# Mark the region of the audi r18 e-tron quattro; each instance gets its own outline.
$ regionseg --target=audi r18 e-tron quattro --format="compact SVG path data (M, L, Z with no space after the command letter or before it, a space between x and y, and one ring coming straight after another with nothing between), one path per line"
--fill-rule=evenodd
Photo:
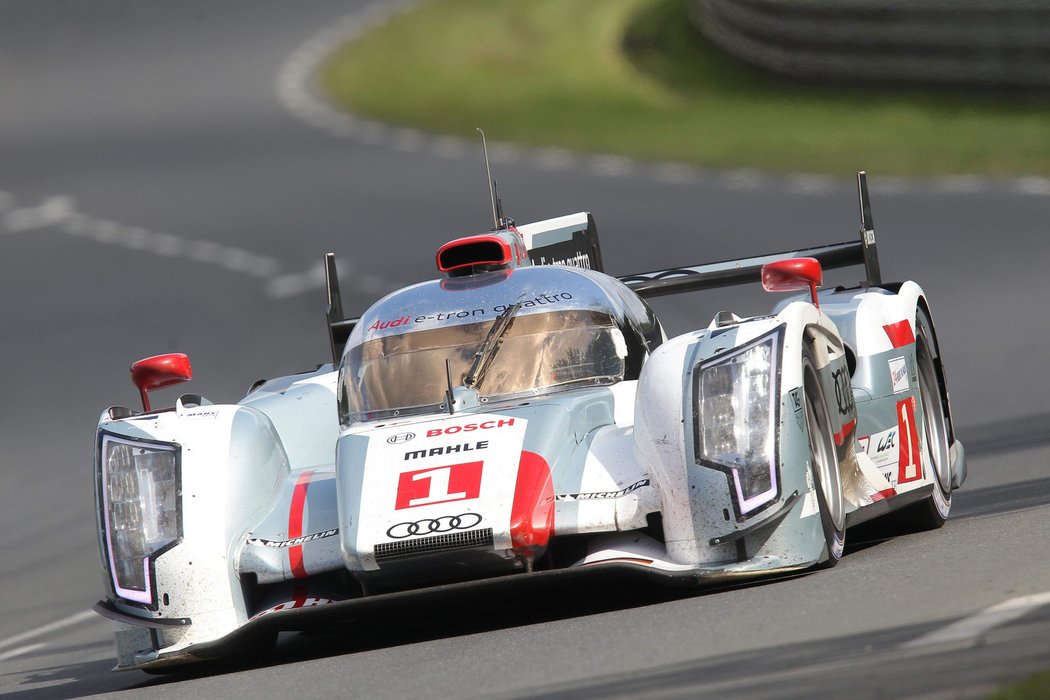
M848 526L890 514L910 530L939 527L949 514L952 492L965 478L965 457L953 430L942 356L927 297L916 282L886 283L881 277L864 175L859 175L863 227L860 240L773 255L618 277L604 273L594 219L578 214L516 227L497 213L494 231L446 242L436 253L440 278L394 291L354 318L344 318L333 256L326 256L332 361L311 372L260 382L238 403L219 404L185 393L169 408L151 409L147 392L191 378L189 360L178 354L149 357L131 366L144 409L108 408L99 420L94 464L98 533L106 595L94 609L115 622L117 669L156 669L233 652L250 641L343 615L369 597L567 571L633 571L672 581L696 583L834 565L842 555ZM646 298L760 280L768 290L795 292L766 315L749 319L721 312L707 326L668 339ZM821 290L823 268L863 265L865 282Z

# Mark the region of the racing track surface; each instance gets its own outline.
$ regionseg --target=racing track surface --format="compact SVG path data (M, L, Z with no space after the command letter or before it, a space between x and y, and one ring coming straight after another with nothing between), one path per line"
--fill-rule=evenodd
M340 255L348 309L361 309L377 294L432 274L433 251L447 239L488 228L488 201L479 153L449 154L408 136L372 139L339 138L296 119L276 96L275 79L288 57L319 31L364 2L94 0L6 0L0 6L0 381L0 693L18 697L201 697L225 694L390 697L646 696L823 697L980 697L994 686L1050 664L1050 578L1045 559L1050 528L1048 375L1046 181L990 182L968 179L882 184L871 174L884 275L918 279L930 294L947 359L957 426L970 451L970 479L956 497L953 523L935 533L855 544L834 571L695 595L625 583L474 597L373 611L339 634L284 637L271 664L247 671L224 667L184 680L113 673L108 623L86 612L102 591L92 524L91 453L96 416L109 404L136 405L126 367L137 357L176 350L190 353L196 373L190 389L220 401L236 401L255 379L310 368L326 359L322 291L312 270L326 249ZM849 239L857 218L851 183L808 178L706 173L537 160L507 151L494 163L508 210L521 222L587 209L598 217L607 269L618 274ZM702 326L722 307L757 314L773 303L760 290L742 289L666 300L657 307L674 332ZM955 641L926 636L965 618ZM971 618L976 612L1024 596L1010 611ZM493 139L500 125L484 124Z

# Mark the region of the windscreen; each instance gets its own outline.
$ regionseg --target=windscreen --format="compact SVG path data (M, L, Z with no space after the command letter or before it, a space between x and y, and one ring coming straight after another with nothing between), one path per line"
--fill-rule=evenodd
M535 395L579 385L611 384L623 379L626 348L622 333L608 314L587 310L564 310L553 312L515 316L504 333L485 374L476 387L483 398L494 399ZM444 401L447 384L445 361L450 361L453 386L461 385L492 325L492 320L373 338L351 348L345 356L341 374L350 415L354 420L365 420L412 412L435 409Z

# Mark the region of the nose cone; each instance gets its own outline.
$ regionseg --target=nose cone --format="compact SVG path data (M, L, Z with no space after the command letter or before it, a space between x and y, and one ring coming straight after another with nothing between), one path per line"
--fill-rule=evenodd
M457 576L473 577L463 563L472 562L480 573L495 565L512 570L547 545L553 523L553 490L549 467L540 456L523 450L528 420L504 414L461 414L425 422L347 433L340 439L337 453L344 560L348 569L375 577L402 576L413 568L458 569Z

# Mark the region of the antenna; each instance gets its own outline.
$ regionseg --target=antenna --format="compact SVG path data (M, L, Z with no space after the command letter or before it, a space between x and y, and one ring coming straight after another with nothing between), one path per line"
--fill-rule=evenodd
M494 229L498 230L501 226L500 222L501 220L496 192L495 181L492 179L487 148L487 143L484 131L479 127L475 127L482 139L486 170L487 178L489 185L492 210L494 222Z

